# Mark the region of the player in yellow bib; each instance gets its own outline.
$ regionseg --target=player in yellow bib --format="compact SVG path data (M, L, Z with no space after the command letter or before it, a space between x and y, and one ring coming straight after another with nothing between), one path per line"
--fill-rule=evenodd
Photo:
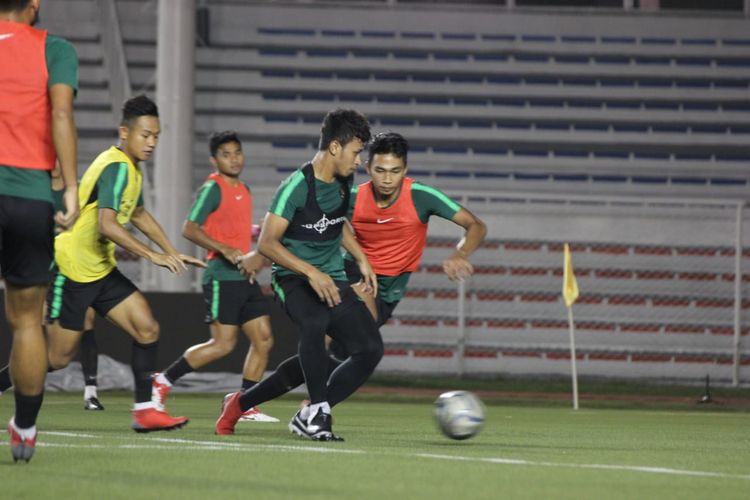
M80 216L72 228L58 235L55 242L57 273L47 296L48 354L51 370L66 367L77 350L81 337L87 308L92 307L96 312L121 328L133 338L132 365L135 381L135 401L132 427L137 433L178 428L188 423L186 417L171 417L154 398L151 375L156 369L159 327L145 298L130 280L118 271L115 256L115 244L174 273L182 273L188 264L205 267L201 260L178 253L160 226L143 205L141 172L138 163L151 157L158 141L160 126L157 106L145 96L137 96L124 103L122 120L119 129L119 145L101 153L84 174L79 185ZM124 226L129 221L163 251L158 253L133 236Z

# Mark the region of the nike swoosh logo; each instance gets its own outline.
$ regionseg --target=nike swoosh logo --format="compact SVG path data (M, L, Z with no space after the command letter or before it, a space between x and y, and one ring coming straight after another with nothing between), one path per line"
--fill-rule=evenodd
M236 200L240 200L244 197L241 195L236 195L235 198Z
M0 34L0 41L5 40L10 38L15 35L12 33L6 33L4 34Z
M392 220L393 220L393 216L392 218L384 219L382 220L378 218L376 222L379 224L387 223L388 222Z

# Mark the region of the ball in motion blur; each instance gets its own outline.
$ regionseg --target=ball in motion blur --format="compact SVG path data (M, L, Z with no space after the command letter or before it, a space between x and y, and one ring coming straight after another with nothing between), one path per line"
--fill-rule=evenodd
M484 406L479 398L471 392L465 391L451 391L440 395L434 404L434 416L441 431L451 439L460 440L467 439L477 434L483 426L485 413Z

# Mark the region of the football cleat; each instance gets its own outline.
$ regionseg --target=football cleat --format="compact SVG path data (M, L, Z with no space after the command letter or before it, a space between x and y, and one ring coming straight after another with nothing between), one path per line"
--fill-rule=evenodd
M152 375L152 401L158 406L156 407L162 410L164 409L166 400L171 388L169 385L160 383L157 380L159 373Z
M244 412L238 421L245 422L251 421L254 422L279 422L279 419L268 415L262 412L259 407L256 406Z
M105 409L101 403L96 397L92 396L92 397L85 399L84 409L87 410L101 411Z
M225 396L222 406L222 412L215 425L215 435L230 435L234 434L234 429L243 412L240 406L239 400L241 393L237 392Z
M167 431L180 428L186 425L190 420L184 416L176 417L172 417L165 411L154 408L147 408L139 410L133 410L132 415L133 421L132 428L135 432L144 433L158 431Z
M8 425L8 432L10 436L10 444L11 452L14 462L21 460L29 461L34 453L37 435L36 432L32 438L22 438L15 425L13 419L11 419Z
M313 418L308 423L300 417L301 409L295 415L290 422L288 427L291 432L303 438L318 441L334 441L339 442L344 440L343 438L334 434L331 427L332 418L330 414L327 414L319 410Z

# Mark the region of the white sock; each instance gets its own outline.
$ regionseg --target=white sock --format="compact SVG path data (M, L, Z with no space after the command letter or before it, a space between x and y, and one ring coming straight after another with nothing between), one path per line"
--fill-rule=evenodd
M152 408L156 408L156 403L152 401L147 401L149 402L134 403L133 410L137 411Z
M97 390L97 386L91 385L86 385L84 389L84 400L88 400L88 399L93 397L96 398L98 397Z
M309 405L308 424L310 419L316 415L319 410L323 411L322 412L330 415L331 411L330 407L327 401L323 402Z
M35 437L37 433L37 429L35 425L29 428L23 429L19 428L15 423L14 418L10 420L10 424L14 429L18 433L22 439L31 439Z
M168 379L167 379L163 373L159 373L155 379L157 383L161 384L166 385L171 388L172 384Z
M310 415L310 405L307 405L301 409L300 414L300 418L306 422Z

